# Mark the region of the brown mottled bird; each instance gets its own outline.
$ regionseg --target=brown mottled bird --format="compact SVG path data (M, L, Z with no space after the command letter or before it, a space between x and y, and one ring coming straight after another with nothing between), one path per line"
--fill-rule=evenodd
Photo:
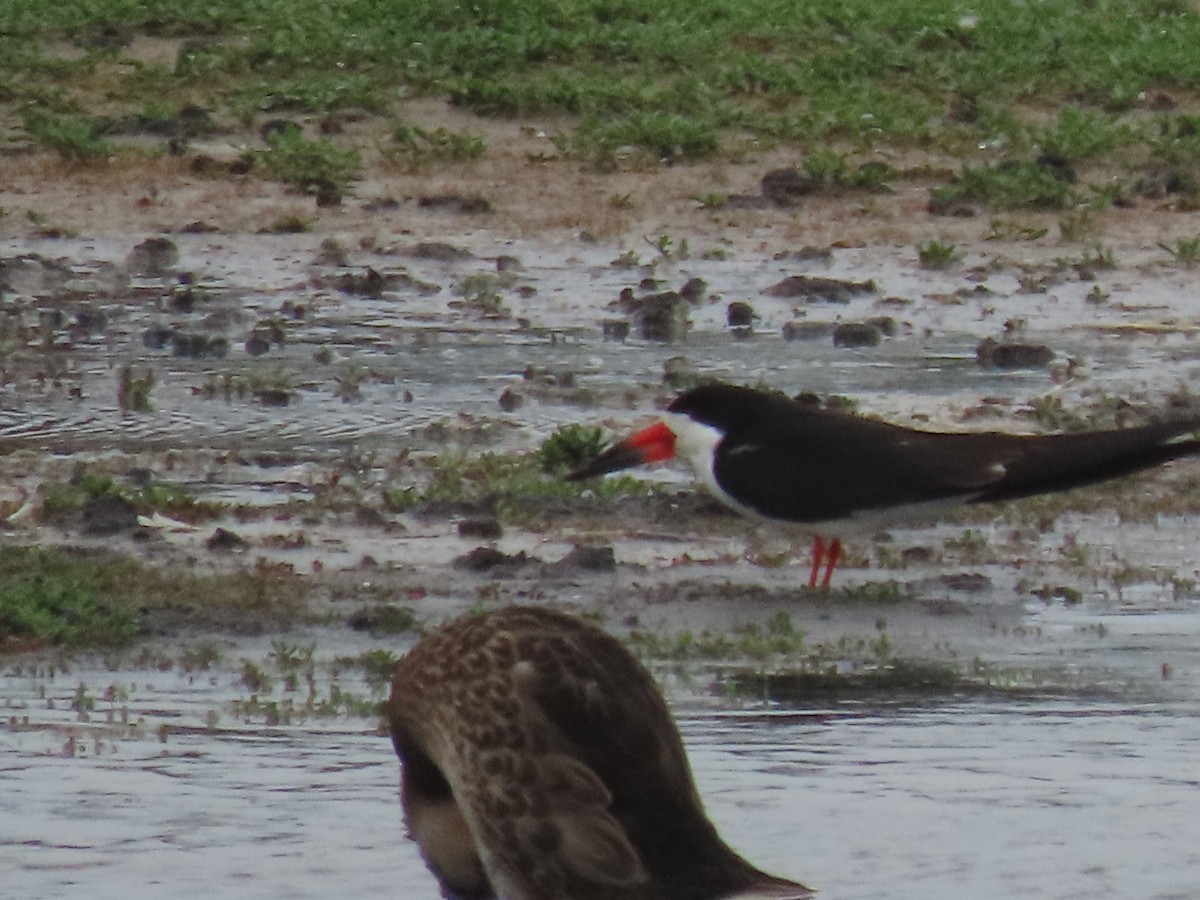
M1200 442L1189 435L1200 426L1199 416L1131 428L1052 435L928 432L819 408L771 391L710 382L680 394L667 407L660 421L611 446L588 464L566 477L578 480L674 457L687 461L702 484L724 504L744 514L789 525L813 537L813 562L808 585L815 588L822 563L825 567L822 586L827 587L842 552L841 536L868 534L893 525L925 519L958 505L1005 501L1070 489L1125 475L1200 452Z
M396 666L388 708L393 742L402 764L401 797L409 832L448 899L475 900L712 900L716 898L806 898L812 893L802 885L762 873L725 844L704 812L677 729L651 676L614 637L569 615L539 608L513 607L462 618L423 638Z

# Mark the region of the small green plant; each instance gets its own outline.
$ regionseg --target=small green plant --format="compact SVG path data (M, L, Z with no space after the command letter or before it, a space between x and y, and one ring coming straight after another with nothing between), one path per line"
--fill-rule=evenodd
M137 376L132 365L122 365L118 378L117 400L119 408L123 411L132 412L153 412L153 407L150 395L157 382L156 376L153 370L148 368L142 376Z
M1062 110L1054 127L1047 129L1036 135L1035 139L1043 153L1066 160L1080 160L1109 154L1121 144L1129 142L1134 136L1130 127L1118 124L1113 116L1069 105Z
M947 184L934 189L932 193L932 205L948 205L958 202L973 202L1000 209L1030 208L1037 209L1063 209L1072 193L1072 186L1051 168L1026 161L1007 161L993 166L967 167Z
M393 670L399 659L397 655L386 649L375 649L364 651L356 657L340 657L337 661L338 666L349 668L353 667L361 669L368 685L374 690L384 687L390 682Z
M622 269L628 269L635 268L641 265L641 261L640 257L636 251L631 249L614 258L610 263L613 268Z
M71 162L82 163L95 162L110 157L113 153L112 146L97 136L94 123L80 116L59 115L35 110L26 115L25 128L34 139L58 153L62 158Z
M1076 264L1076 268L1084 268L1094 270L1112 270L1118 268L1119 264L1114 252L1111 248L1095 245L1081 255L1080 259Z
M698 203L702 209L710 210L714 211L722 209L728 201L727 195L713 192L692 195L692 199Z
M844 182L848 167L846 157L842 154L826 148L820 148L807 155L802 164L802 168L807 176L820 184L840 184Z
M306 72L295 79L265 83L257 79L232 92L230 103L233 110L247 119L264 112L296 111L306 113L322 113L351 108L380 112L386 107L385 97L376 80L365 74L342 71L319 72Z
M254 694L269 693L273 688L275 680L256 663L250 660L243 660L239 681L245 688Z
M58 552L38 548L10 548L0 558L0 647L7 643L68 646L117 646L129 643L136 635L136 622L132 611L102 602L80 568L71 564Z
M716 152L719 146L718 132L712 123L677 114L657 111L638 111L623 117L589 117L580 122L570 147L576 154L590 158L598 169L611 169L616 166L618 153L622 148L634 148L659 161L665 162L706 156Z
M663 233L655 240L644 238L646 242L658 252L661 258L687 259L690 254L690 248L688 240L684 238L677 242L669 235Z
M439 162L464 162L482 158L486 152L486 144L483 138L449 131L441 127L431 130L412 125L402 124L396 126L392 134L395 145L387 154L394 158L403 160L411 167L416 168Z
M316 219L293 213L281 216L275 219L263 228L260 233L269 234L301 234L309 232L313 229Z
M160 513L192 521L211 519L223 514L224 508L221 504L199 501L192 492L183 486L153 481L140 487L117 483L109 474L85 473L79 477L66 482L45 481L39 488L42 498L42 517L50 521L60 520L78 513L88 501L104 495L114 495L126 499L142 514Z
M316 647L316 643L294 644L281 640L274 640L270 656L277 669L284 674L292 673L312 668Z
M551 474L561 474L578 468L597 457L607 444L603 430L598 427L575 424L560 427L543 442L536 454L541 471Z
M934 239L917 246L919 260L922 268L939 270L949 268L961 261L962 255L955 244Z
M362 162L357 151L340 147L328 139L306 140L297 129L285 129L269 136L269 149L259 155L267 169L276 179L305 190L328 186L343 188L359 176Z
M498 289L504 285L502 279L497 275L477 273L465 277L453 285L452 291L462 299L464 304L488 317L495 318L504 318L510 314Z
M1200 263L1200 236L1192 238L1179 238L1173 247L1160 242L1159 246L1169 254L1179 265L1190 266Z
M1070 212L1062 216L1058 221L1061 239L1065 242L1076 243L1094 238L1097 232L1097 228L1093 211L1089 209L1078 209Z

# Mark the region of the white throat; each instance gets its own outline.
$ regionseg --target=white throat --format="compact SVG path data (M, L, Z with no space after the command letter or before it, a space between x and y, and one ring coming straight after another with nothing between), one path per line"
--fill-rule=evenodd
M717 448L724 435L717 428L697 421L681 413L663 412L662 420L675 436L675 456L687 463L707 491L727 506L743 514L758 517L757 513L737 501L719 487L714 474L714 465Z

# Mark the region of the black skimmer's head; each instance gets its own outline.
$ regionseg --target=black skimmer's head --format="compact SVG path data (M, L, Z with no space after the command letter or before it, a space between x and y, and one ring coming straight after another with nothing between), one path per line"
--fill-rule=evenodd
M804 898L812 895L803 885L762 873L724 843L702 809L678 731L652 678L615 638L568 615L537 608L512 607L487 614L462 618L423 638L396 666L388 709L392 738L402 765L402 798L408 829L447 897L480 900L706 900L725 897Z
M722 384L706 384L677 396L659 421L609 448L590 464L567 476L577 480L675 456L688 462L699 480L722 502L741 512L798 526L814 537L813 586L827 548L825 586L840 556L842 535L870 533L888 525L924 518L955 504L1001 501L1072 488L1130 473L1200 451L1200 442L1186 435L1200 427L1200 416L1134 428L1046 436L991 433L941 433L922 431L823 409L774 392Z

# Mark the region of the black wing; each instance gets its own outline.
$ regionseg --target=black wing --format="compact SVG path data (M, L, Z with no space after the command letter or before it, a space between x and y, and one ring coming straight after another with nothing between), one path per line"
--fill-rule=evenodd
M790 415L760 418L729 434L718 448L714 474L723 490L764 516L802 523L833 520L892 507L954 499L964 502L1002 501L1077 487L1137 471L1179 457L1200 452L1200 441L1174 439L1195 429L1200 421L1191 420L1126 429L1051 436L1020 436L995 433L934 433L793 405Z

